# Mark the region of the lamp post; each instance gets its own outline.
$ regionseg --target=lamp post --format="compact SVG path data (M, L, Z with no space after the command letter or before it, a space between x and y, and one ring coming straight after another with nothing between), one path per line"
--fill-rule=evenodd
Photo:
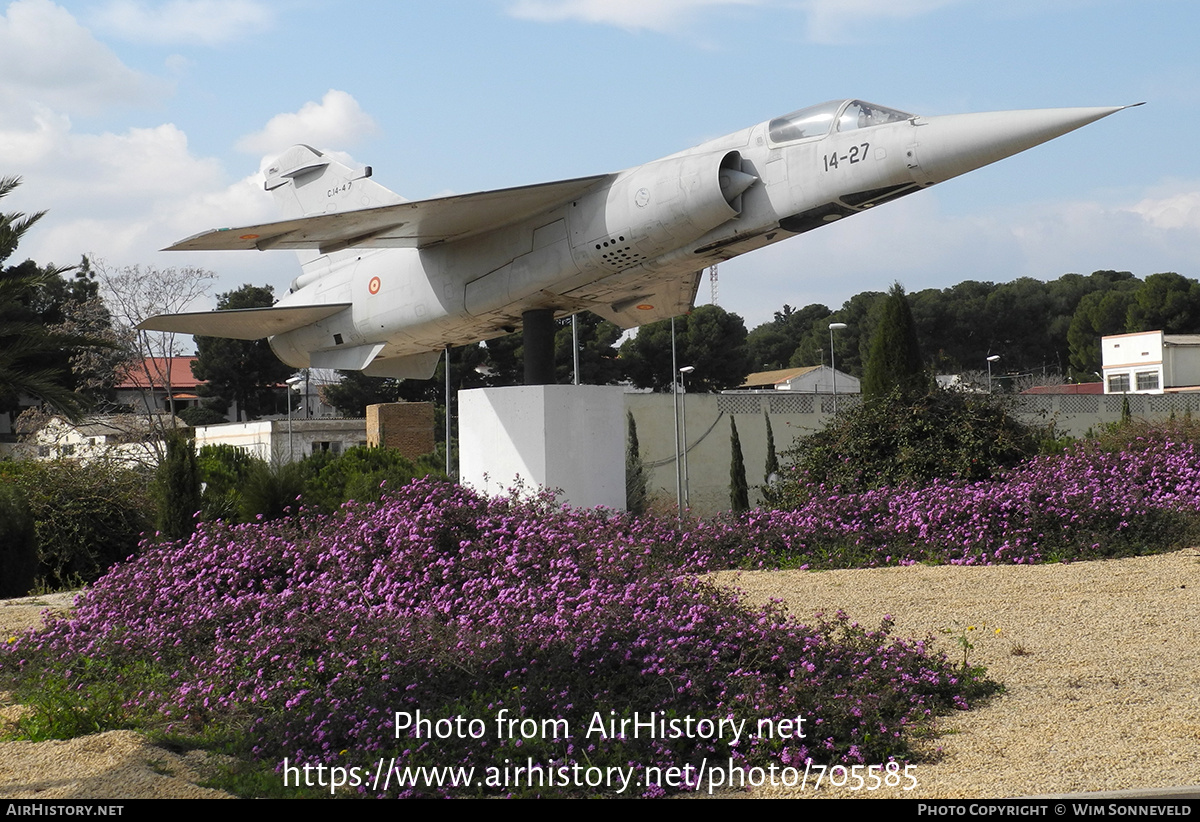
M992 394L992 364L1002 358L998 355L991 355L986 358L988 370L988 393Z
M686 391L685 376L695 370L694 366L685 366L678 369L680 386L683 397L682 402L682 444L683 466L683 499L685 507L690 508L690 492L688 468L688 441L686 429Z
M830 340L831 370L833 394L834 415L836 418L838 411L837 391L836 382L836 368L834 348L834 331L846 329L848 324L839 322L834 322L829 324Z
M289 458L288 463L294 462L294 449L293 440L291 394L301 382L305 382L307 378L297 375L286 380L287 390L288 426Z

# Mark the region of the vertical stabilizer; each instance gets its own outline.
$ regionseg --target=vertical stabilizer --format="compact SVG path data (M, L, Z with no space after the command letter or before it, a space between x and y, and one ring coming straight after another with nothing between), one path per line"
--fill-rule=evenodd
M265 171L265 189L271 192L284 219L292 219L403 203L405 199L371 180L371 166L352 168L307 145L295 145L274 160ZM315 251L297 251L301 263L307 274L312 264L324 256Z

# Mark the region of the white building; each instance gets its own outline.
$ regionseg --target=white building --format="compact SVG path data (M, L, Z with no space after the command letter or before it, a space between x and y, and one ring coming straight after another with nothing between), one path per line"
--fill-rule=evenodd
M156 466L165 448L160 433L173 422L169 417L160 417L156 423L144 416L124 414L89 417L79 423L73 423L60 416L53 416L35 432L29 442L14 444L7 453L16 458L32 457L45 460L58 459L73 459L85 462L96 460L112 460L130 465ZM175 425L183 429L187 425L180 420L174 420Z
M753 373L748 376L738 390L769 390L792 391L810 393L828 393L857 394L861 391L859 379L843 372L834 370L823 365Z
M198 426L194 429L197 449L206 445L225 444L236 446L268 462L289 462L296 461L319 451L329 451L336 455L350 448L367 444L366 423L363 419L286 419Z
M1104 385L1104 394L1132 393L1159 394L1186 391L1200 391L1200 334L1169 335L1159 331L1104 336L1101 341Z

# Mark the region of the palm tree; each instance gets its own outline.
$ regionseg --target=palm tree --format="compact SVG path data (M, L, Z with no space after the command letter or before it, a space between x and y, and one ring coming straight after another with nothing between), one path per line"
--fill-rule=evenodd
M73 419L78 419L87 406L87 401L73 390L67 355L70 350L91 346L112 346L108 341L90 336L65 333L44 326L31 306L40 290L48 286L66 270L51 266L39 268L31 264L0 268L0 407L14 407L22 394L37 397L53 409ZM42 211L29 215L20 212L0 213L0 264L11 257L25 232L46 214ZM21 182L19 177L0 177L0 199L12 192Z

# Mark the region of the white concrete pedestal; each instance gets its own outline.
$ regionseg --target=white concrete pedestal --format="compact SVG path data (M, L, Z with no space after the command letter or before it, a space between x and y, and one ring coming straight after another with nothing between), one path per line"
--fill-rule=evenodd
M528 489L561 489L558 500L579 508L600 506L625 510L625 429L623 388L606 386L541 385L465 390L459 392L459 461L461 482L491 495L504 494L520 479Z

